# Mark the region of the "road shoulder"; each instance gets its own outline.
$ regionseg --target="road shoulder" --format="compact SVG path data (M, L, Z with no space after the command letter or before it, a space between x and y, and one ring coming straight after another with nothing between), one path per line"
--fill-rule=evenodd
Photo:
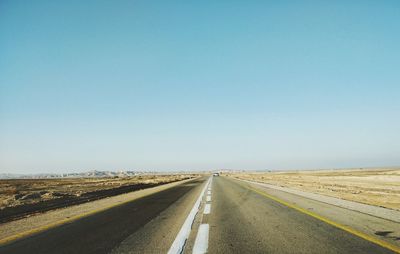
M234 180L248 187L265 193L270 196L286 202L290 205L294 206L326 219L327 220L362 233L371 238L386 242L390 245L392 245L400 251L400 223L352 210L312 199L266 186L262 184L235 179Z

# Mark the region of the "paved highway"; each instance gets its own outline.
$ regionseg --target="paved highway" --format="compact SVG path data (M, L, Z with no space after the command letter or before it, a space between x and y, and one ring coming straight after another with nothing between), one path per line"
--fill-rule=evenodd
M78 220L8 244L0 247L0 253L157 253L173 253L182 246L184 253L262 253L395 253L389 249L355 235L263 195L250 188L245 184L227 177L204 177L171 188ZM192 219L189 215L194 213L198 214Z
M214 181L213 192L213 211L210 215L208 221L210 225L210 238L209 253L333 253L393 253L388 250L310 216L290 208L273 200L267 198L243 186L237 182L222 177Z

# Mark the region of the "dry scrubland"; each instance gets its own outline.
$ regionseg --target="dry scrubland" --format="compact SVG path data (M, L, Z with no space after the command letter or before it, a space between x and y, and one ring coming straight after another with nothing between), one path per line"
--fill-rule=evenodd
M139 185L144 188L148 185L157 185L187 179L196 176L194 175L143 175L139 176L122 178L76 178L44 179L22 179L0 180L0 209L22 205L38 203L38 202L69 197L79 197L88 193L95 193L101 191L115 189L121 189L121 187L135 186Z
M357 202L379 206L396 210L400 210L400 169L356 169L352 170L332 170L310 171L282 172L244 173L232 174L232 176L237 178L261 182L282 186L325 195Z

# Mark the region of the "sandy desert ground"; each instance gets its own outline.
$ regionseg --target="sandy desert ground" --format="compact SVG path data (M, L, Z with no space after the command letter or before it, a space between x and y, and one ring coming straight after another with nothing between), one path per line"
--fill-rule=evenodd
M0 180L0 222L2 222L26 216L31 214L82 203L146 188L196 177L194 174L184 174L180 175L143 175L131 177L117 178L71 178L49 179L14 179Z
M303 171L269 172L241 173L231 174L233 177L261 182L277 185L330 196L347 200L388 208L396 210L400 210L400 168L391 169L379 168L377 169L358 169L336 170Z

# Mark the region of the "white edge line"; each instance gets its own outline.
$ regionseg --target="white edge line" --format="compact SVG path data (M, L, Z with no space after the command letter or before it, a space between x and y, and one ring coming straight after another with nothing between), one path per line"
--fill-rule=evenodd
M176 237L170 248L168 252L168 254L178 254L182 253L185 244L187 239L188 238L191 231L191 228L194 221L196 215L199 210L200 204L206 190L210 182L211 178L209 178L202 191L200 195L194 205Z
M206 253L208 248L209 230L209 224L201 224L199 228L198 233L196 237L193 249L193 254L202 254Z

